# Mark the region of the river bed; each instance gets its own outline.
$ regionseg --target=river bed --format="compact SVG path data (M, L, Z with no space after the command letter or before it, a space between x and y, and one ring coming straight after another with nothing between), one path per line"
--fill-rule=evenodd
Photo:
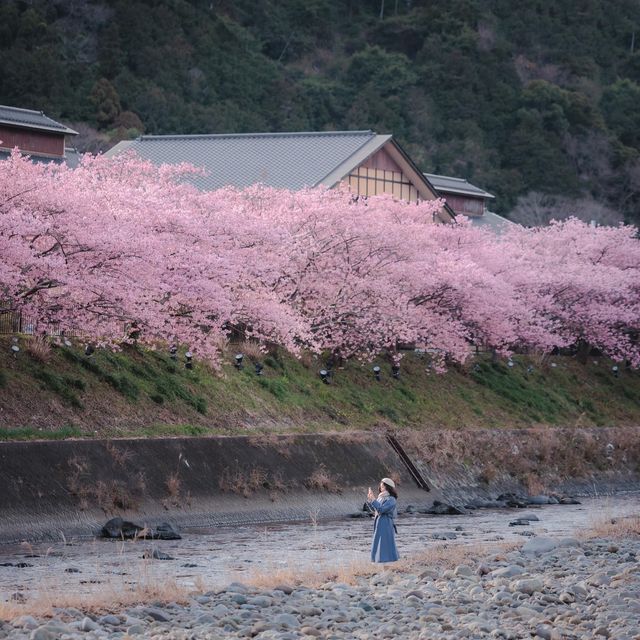
M83 597L107 589L135 588L141 583L173 582L187 589L207 590L220 588L232 581L252 580L259 576L304 573L318 568L339 570L350 565L367 562L372 529L371 519L346 519L316 522L312 517L306 522L217 528L182 531L182 541L118 541L102 539L74 539L34 544L25 543L0 546L0 601L25 601L44 597L52 601L63 596ZM409 556L431 546L500 542L523 542L535 535L558 537L577 535L607 519L640 516L640 493L583 499L580 505L552 505L522 509L479 510L460 516L401 515L398 522L398 546L402 555ZM534 514L540 519L527 526L509 526L511 522L526 514ZM152 555L154 550L173 558L165 560L142 557Z

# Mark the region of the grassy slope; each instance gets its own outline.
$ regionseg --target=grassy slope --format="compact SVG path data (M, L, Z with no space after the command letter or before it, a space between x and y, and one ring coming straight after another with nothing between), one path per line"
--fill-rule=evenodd
M398 427L513 427L539 425L578 426L638 425L640 421L640 372L622 371L618 379L612 375L609 361L601 360L583 365L568 357L551 359L557 366L541 365L519 356L513 368L481 358L467 371L451 370L443 376L427 371L425 357L409 352L402 361L401 380L392 380L387 362L380 360L384 378L376 383L369 364L351 363L336 371L331 385L322 384L317 373L322 363L309 359L306 364L279 352L266 357L263 377L256 376L251 362L240 372L229 363L217 374L198 361L190 372L163 353L128 348L122 352L99 351L89 360L79 348L56 348L46 364L32 357L24 340L18 358L11 357L8 338L0 338L0 439L20 437L65 437L71 435L105 436L234 433L253 431L319 431L369 428L384 425ZM534 372L527 373L527 365L534 364Z

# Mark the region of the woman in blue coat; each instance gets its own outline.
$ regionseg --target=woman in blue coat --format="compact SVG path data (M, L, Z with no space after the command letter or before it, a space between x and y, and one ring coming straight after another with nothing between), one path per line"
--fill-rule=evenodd
M380 492L377 499L369 486L367 502L375 514L373 538L371 552L371 560L378 563L393 562L400 559L395 540L395 521L397 517L397 494L395 483L390 478L382 478L379 488Z

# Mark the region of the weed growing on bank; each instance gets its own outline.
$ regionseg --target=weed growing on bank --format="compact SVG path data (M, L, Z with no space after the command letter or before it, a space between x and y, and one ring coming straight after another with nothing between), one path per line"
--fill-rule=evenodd
M211 370L196 354L189 369L181 347L173 359L167 349L150 350L127 344L118 352L98 348L88 357L81 343L54 346L46 363L22 349L17 358L11 356L9 338L0 337L0 408L5 429L26 425L47 431L72 423L89 437L105 437L226 434L344 431L378 428L407 429L441 428L452 429L515 427L546 425L580 427L637 424L640 413L640 373L624 369L613 375L610 362L600 357L581 364L567 355L541 360L528 356L513 356L510 367L483 354L476 355L468 366L452 366L443 376L433 371L428 354L404 351L399 377L392 377L390 355L380 353L375 362L381 367L380 380L376 380L370 363L353 360L337 363L309 353L298 359L282 350L249 342L227 345L220 370ZM243 369L234 366L236 352L245 354ZM318 372L330 368L329 385L323 382ZM255 363L262 364L261 375L256 375Z
M579 535L582 539L605 538L617 539L632 538L640 538L640 516L624 517L620 517L600 516L595 519L593 525L587 529L580 532Z

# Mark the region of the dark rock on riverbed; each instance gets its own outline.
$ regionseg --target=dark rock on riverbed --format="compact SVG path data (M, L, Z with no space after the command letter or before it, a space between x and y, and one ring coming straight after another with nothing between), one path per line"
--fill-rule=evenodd
M503 503L505 507L516 508L524 508L530 505L528 498L524 496L518 494L512 493L503 493L498 496L496 500L499 503Z
M558 498L559 504L564 505L578 505L582 503L574 497L568 496L563 496Z
M108 538L126 539L135 538L146 538L166 540L177 540L182 538L173 527L168 523L162 523L155 529L141 526L132 522L126 521L119 517L115 517L108 521L103 527L101 531L102 536Z
M115 517L108 521L102 528L102 536L108 538L124 538L126 539L138 537L145 528L129 521L125 521L119 517Z
M433 506L427 509L419 510L423 513L437 515L463 515L468 512L462 507L460 507L434 500Z
M515 520L510 522L508 526L529 526L530 524L529 520L525 519L517 519Z
M432 539L437 540L454 540L458 537L456 533L452 532L442 532L440 533L436 533L432 534Z
M143 552L142 557L144 559L171 560L174 560L175 558L167 554L156 549L148 549Z
M167 540L177 540L181 539L180 534L168 523L161 523L157 527L153 533L152 537L156 539Z

